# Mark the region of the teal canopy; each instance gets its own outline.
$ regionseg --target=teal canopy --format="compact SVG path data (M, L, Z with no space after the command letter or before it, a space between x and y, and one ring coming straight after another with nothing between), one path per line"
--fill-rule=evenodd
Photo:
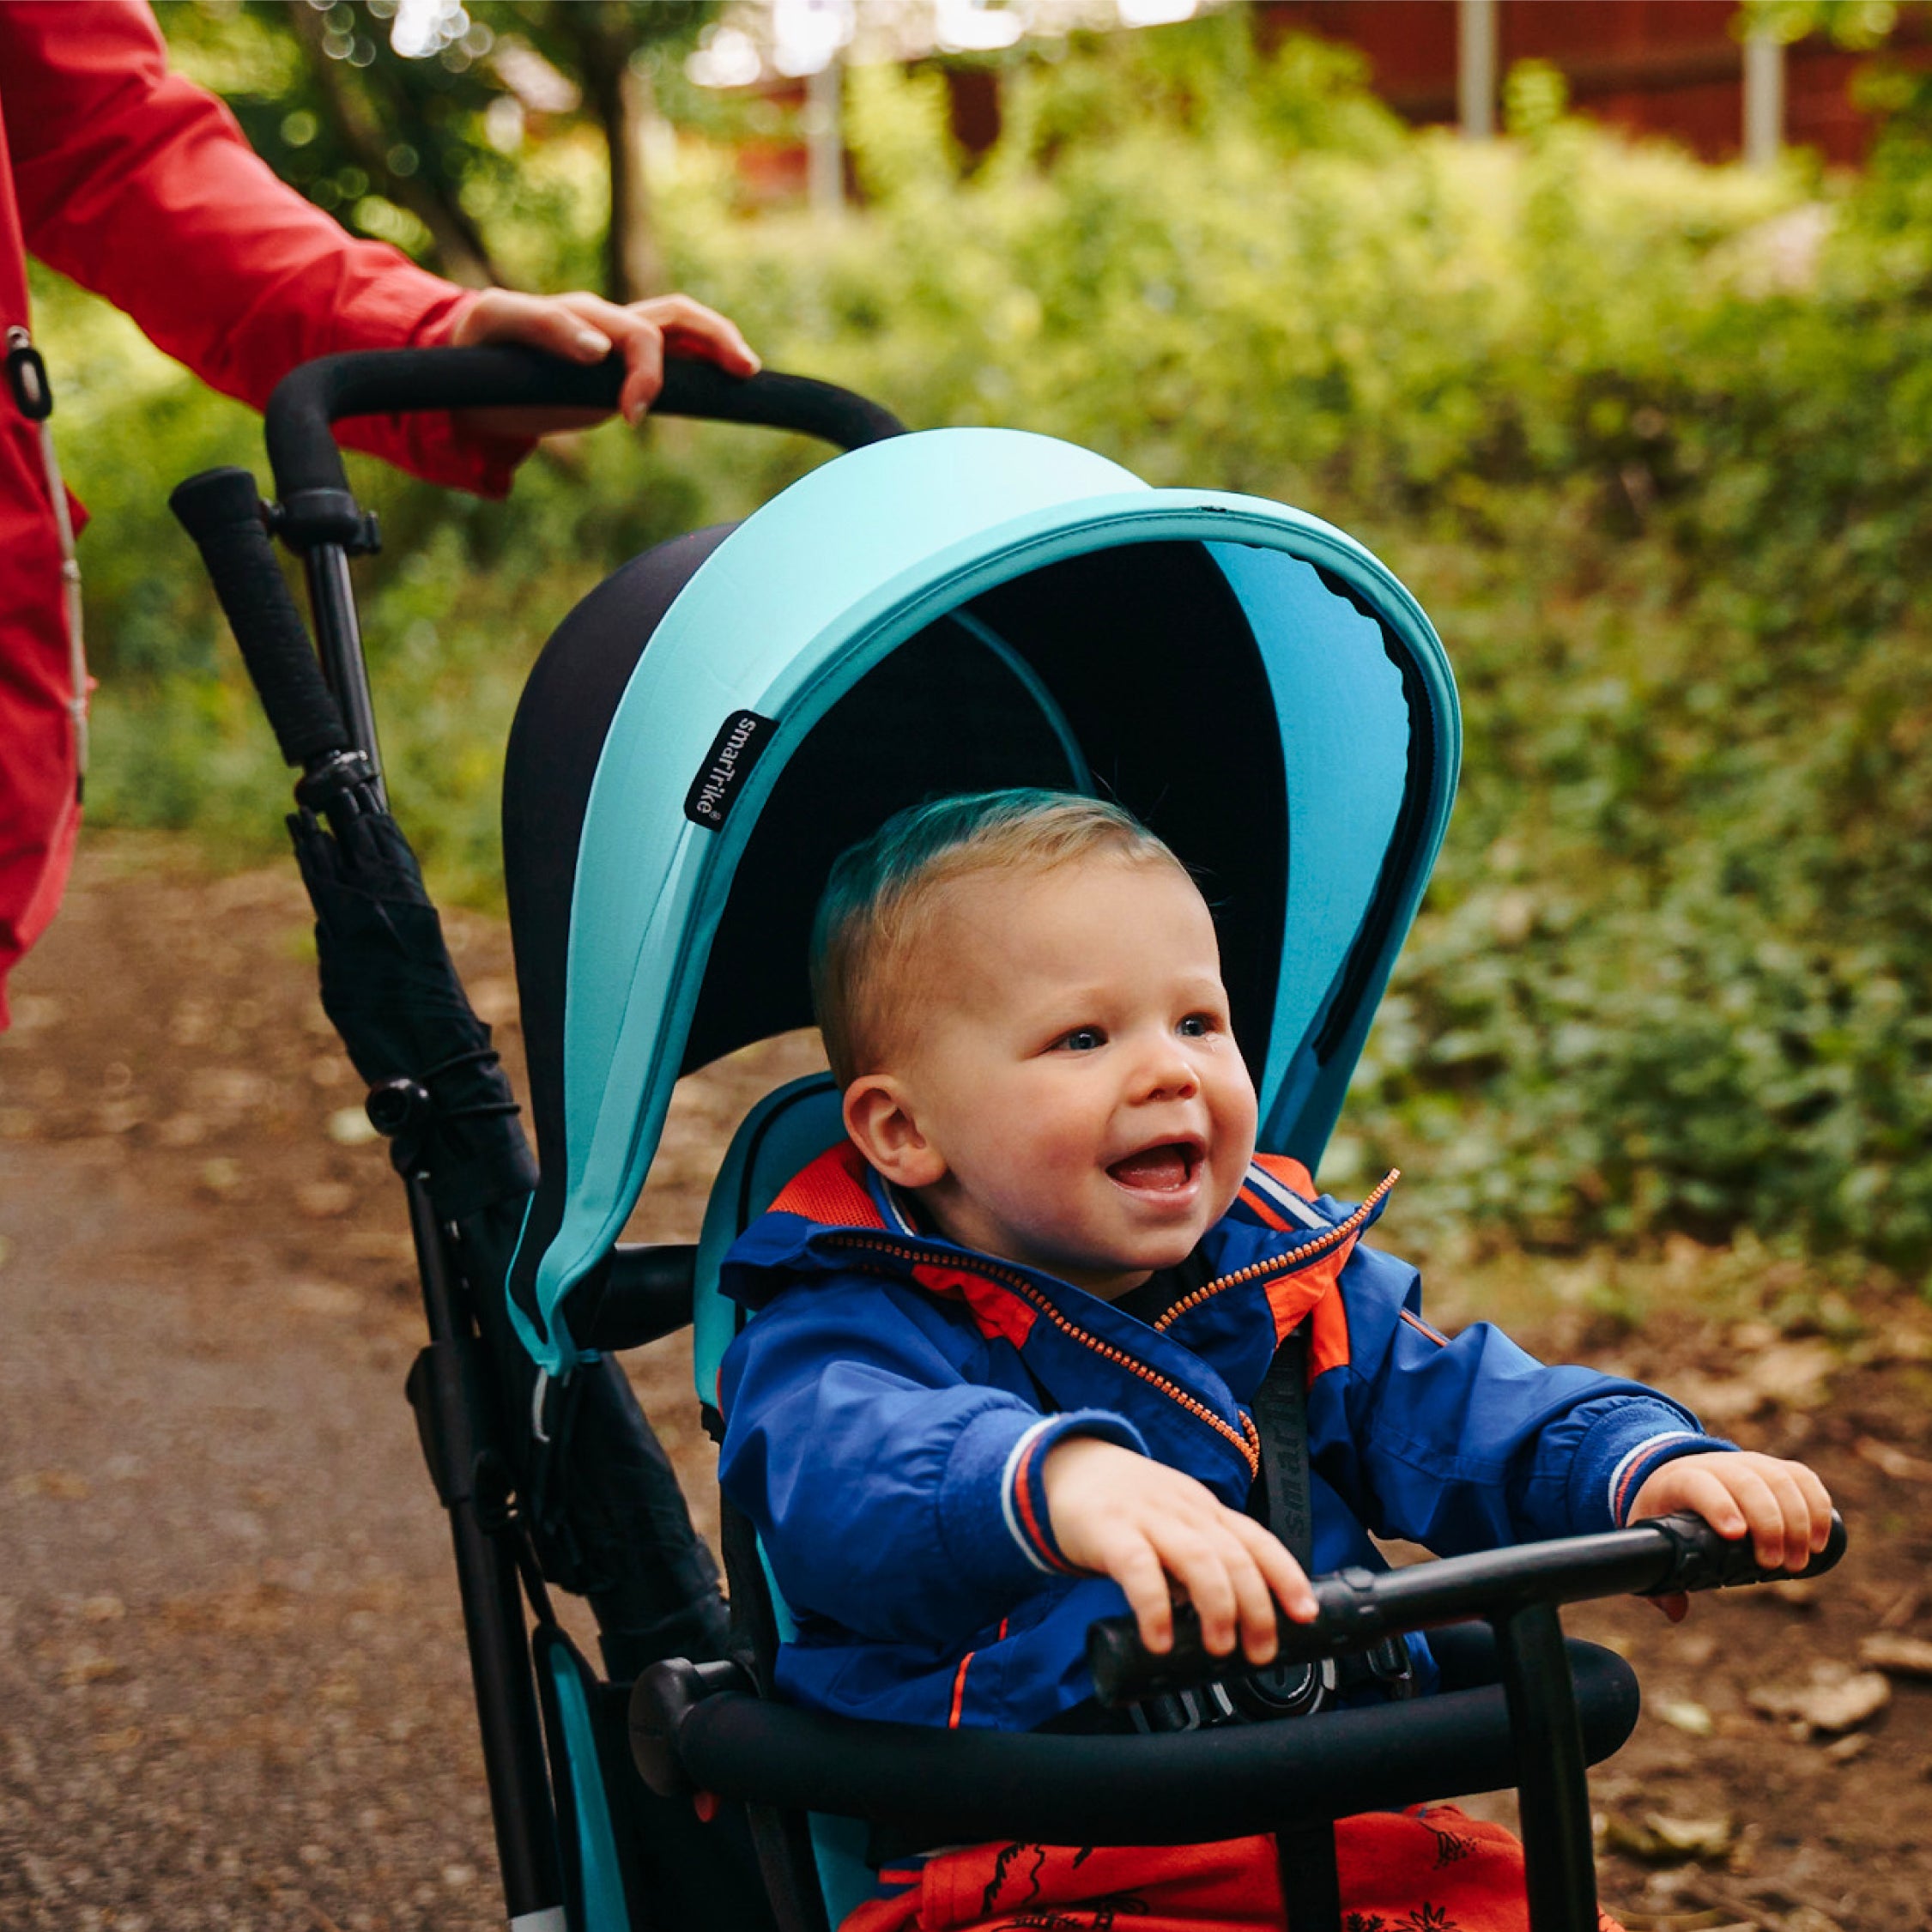
M1263 1145L1316 1164L1440 844L1455 787L1461 730L1449 664L1426 615L1390 572L1349 536L1307 514L1254 497L1149 487L1108 459L1052 439L1002 429L946 429L893 438L832 460L784 492L711 549L651 632L603 742L577 845L563 1014L563 1172L544 1153L552 1210L527 1222L516 1323L536 1361L558 1374L578 1358L568 1326L571 1289L611 1251L649 1173L736 875L769 805L796 755L836 706L903 646L948 623L996 654L1011 674L1014 709L1051 727L1069 785L1113 785L1105 719L1116 681L1122 705L1186 706L1197 665L1238 658L1267 718L1227 718L1226 738L1245 782L1263 761L1286 825L1223 824L1214 833L1231 855L1273 853L1268 918L1272 990L1244 1040L1261 1093ZM1105 621L1124 639L1156 583L1213 586L1167 605L1166 657L1090 639L1075 669L1050 640L1081 631L1113 571L1132 584ZM1213 827L1217 775L1197 739L1171 780L1195 823ZM1167 775L1133 805L1160 831Z

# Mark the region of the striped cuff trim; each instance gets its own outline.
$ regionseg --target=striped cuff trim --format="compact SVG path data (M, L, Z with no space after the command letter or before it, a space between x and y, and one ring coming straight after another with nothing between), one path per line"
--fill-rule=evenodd
M1611 1521L1620 1527L1625 1523L1625 1511L1635 1485L1633 1480L1644 1463L1658 1450L1671 1444L1703 1439L1698 1431L1681 1429L1661 1432L1638 1444L1626 1452L1613 1470L1607 1487Z
M1044 1419L1029 1427L1014 1443L1002 1470L1001 1487L1002 1517L1010 1534L1031 1566L1045 1574L1065 1574L1072 1572L1052 1539L1043 1488L1039 1481L1040 1438L1057 1429L1063 1419L1057 1416Z

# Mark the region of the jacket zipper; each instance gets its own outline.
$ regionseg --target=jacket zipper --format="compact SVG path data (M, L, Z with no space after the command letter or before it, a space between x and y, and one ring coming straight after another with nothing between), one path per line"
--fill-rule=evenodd
M983 1262L968 1270L1009 1287L1069 1338L1090 1349L1104 1360L1136 1375L1227 1440L1242 1454L1252 1478L1260 1468L1260 1444L1251 1417L1241 1410L1242 1430L1238 1432L1216 1413L1171 1379L1071 1322L1025 1276ZM955 1265L947 1255L859 1234L833 1233L825 1237L829 1245L875 1252L901 1262L927 1261L943 1266Z
M65 706L71 722L76 762L76 801L82 797L89 754L88 682L84 645L82 586L74 528L51 427L52 397L45 366L25 325L15 324L7 329L5 366L14 399L22 416L37 427L44 469L60 548L63 600L69 646L70 693Z
M1400 1170L1391 1170L1348 1218L1314 1239L1283 1254L1208 1282L1177 1303L1154 1324L1156 1332L1163 1332L1179 1317L1225 1289L1294 1269L1333 1248L1354 1232L1359 1231L1400 1178Z

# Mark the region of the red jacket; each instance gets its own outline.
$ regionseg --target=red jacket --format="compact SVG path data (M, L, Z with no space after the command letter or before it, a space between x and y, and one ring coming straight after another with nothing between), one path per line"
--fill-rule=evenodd
M220 101L167 70L164 44L143 0L0 0L0 332L27 324L27 252L127 311L155 343L219 390L261 408L279 378L300 361L332 351L434 343L445 338L474 295L419 270L388 246L356 240L272 175ZM0 389L0 1027L6 1026L5 975L51 918L64 888L79 815L58 535L37 431ZM523 445L463 439L446 416L362 421L343 439L439 482L501 495ZM178 479L154 477L157 493Z

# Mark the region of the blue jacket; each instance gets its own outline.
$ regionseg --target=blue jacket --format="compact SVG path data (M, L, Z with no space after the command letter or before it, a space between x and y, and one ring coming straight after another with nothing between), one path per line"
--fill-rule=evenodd
M1367 1534L1413 1540L1443 1555L1615 1526L1649 1471L1675 1456L1718 1448L1688 1412L1644 1387L1574 1366L1544 1367L1486 1323L1448 1340L1422 1320L1416 1270L1360 1243L1395 1177L1353 1208L1313 1192L1298 1162L1260 1156L1234 1208L1203 1239L1212 1277L1154 1327L1063 1281L921 1233L849 1142L810 1165L731 1248L721 1271L724 1292L757 1313L723 1359L723 1490L754 1522L797 1632L777 1661L778 1688L802 1705L872 1719L1028 1729L1093 1694L1083 1653L1088 1622L1125 1608L1112 1580L1072 1572L1054 1543L1039 1475L1047 1450L1069 1432L1114 1440L1193 1475L1230 1507L1244 1506L1257 1467L1258 1443L1247 1408L1285 1334L1310 1323L1309 1438L1313 1474L1314 1572L1382 1563Z

